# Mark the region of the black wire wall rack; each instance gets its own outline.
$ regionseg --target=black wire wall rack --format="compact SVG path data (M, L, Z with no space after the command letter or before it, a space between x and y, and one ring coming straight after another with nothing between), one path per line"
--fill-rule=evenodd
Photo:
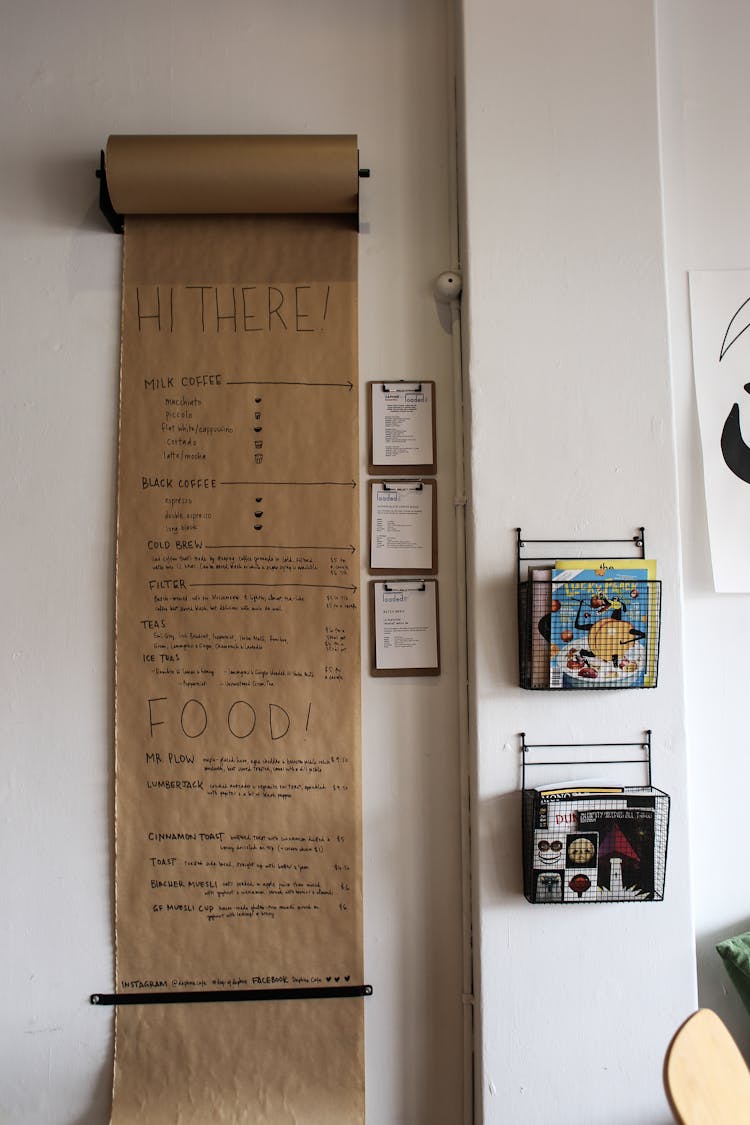
M517 586L519 681L521 688L539 690L571 689L590 690L656 687L658 679L659 647L661 627L661 581L655 578L645 551L645 530L642 526L633 537L620 539L528 539L517 529ZM612 567L604 552L616 557L621 565ZM556 567L565 555L570 567Z
M522 842L524 895L529 902L537 904L564 904L658 902L664 898L670 807L669 795L652 785L650 729L639 742L562 743L530 744L521 733L522 771ZM610 769L617 766L624 775L626 767L645 770L647 785L623 784L616 774L610 783ZM533 787L527 785L527 769L547 768L554 779ZM606 779L580 776L592 766L605 767ZM575 777L567 780L559 776L561 767L575 767Z

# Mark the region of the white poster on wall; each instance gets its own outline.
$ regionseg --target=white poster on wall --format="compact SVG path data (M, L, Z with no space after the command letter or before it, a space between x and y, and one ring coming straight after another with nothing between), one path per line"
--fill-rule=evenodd
M693 271L689 274L694 374L702 446L708 523L715 590L725 592L750 592L750 331L750 270Z

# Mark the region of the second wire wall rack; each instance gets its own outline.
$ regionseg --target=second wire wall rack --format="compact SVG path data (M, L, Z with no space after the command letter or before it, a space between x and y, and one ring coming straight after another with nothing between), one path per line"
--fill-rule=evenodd
M521 733L522 769L522 835L524 894L529 902L540 904L651 902L664 900L664 893L670 805L669 795L651 784L651 731L646 731L641 742L581 744L529 744ZM580 778L580 771L593 765L609 768L619 766L621 775L605 781ZM527 768L547 767L555 780L527 787ZM645 767L647 785L623 784L624 767ZM559 771L561 766L574 767L579 776L570 782L560 779Z
M522 689L574 689L651 688L657 685L661 615L661 582L655 578L656 562L646 559L644 527L630 539L526 539L517 528L517 563L519 678ZM612 557L592 554L605 548Z

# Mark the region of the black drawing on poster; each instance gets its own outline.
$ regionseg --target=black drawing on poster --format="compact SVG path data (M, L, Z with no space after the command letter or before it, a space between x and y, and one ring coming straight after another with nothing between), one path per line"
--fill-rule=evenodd
M744 441L741 428L739 403L735 401L726 419L721 436L721 451L725 463L733 474L746 483L750 483L750 448ZM722 343L719 358L720 363L729 349L750 326L750 297L739 308L731 318ZM744 388L745 392L750 393L750 383L745 383Z

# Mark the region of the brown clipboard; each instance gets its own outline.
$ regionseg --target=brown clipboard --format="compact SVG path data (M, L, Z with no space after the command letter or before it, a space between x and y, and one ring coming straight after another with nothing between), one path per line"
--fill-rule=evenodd
M384 381L372 381L367 384L368 432L368 471L373 474L398 475L411 474L416 475L431 475L437 473L437 456L435 382L430 380L400 380ZM379 388L385 394L402 395L425 395L425 388L429 388L429 404L425 402L425 409L430 409L431 460L417 463L395 457L386 461L375 461L374 441L375 396Z
M370 623L371 675L381 677L439 676L441 672L439 614L439 592L437 579L406 579L400 577L388 579L376 579L370 583ZM423 595L429 592L434 593L434 621L436 664L427 666L411 665L401 665L397 667L385 667L378 661L383 658L378 649L376 600L380 586L386 588L386 592L394 592L400 589L407 590L415 596Z
M438 570L437 497L437 481L433 478L428 479L381 479L368 481L368 517L369 537L368 570L371 575L403 575L435 575ZM375 494L378 489L388 492L423 492L428 489L431 491L430 514L431 512L430 558L429 565L411 567L400 564L386 567L374 565L373 560L374 543L373 538L373 520L375 513Z

